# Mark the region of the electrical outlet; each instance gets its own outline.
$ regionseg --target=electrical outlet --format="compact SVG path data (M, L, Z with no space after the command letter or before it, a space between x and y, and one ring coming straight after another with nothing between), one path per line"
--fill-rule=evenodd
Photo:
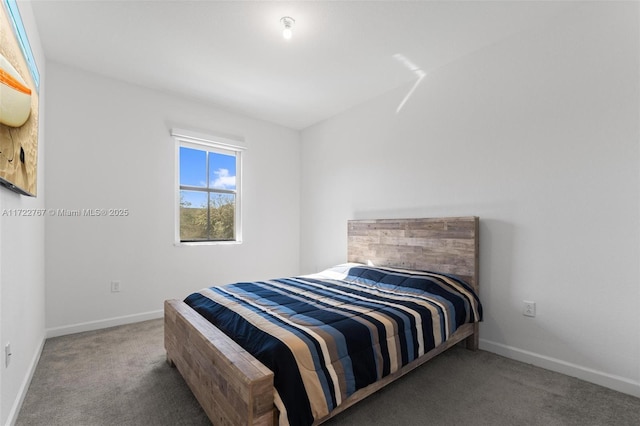
M121 282L116 280L112 281L111 282L111 292L113 293L120 292L121 290Z
M5 368L9 366L10 360L11 355L12 355L10 342L5 345Z
M535 317L536 315L536 303L533 301L523 301L523 314L524 316Z

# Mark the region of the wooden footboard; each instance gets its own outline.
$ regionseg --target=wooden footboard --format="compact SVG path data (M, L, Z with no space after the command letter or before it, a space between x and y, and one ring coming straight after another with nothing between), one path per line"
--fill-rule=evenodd
M166 300L165 305L165 348L167 352L167 362L176 366L208 416L216 426L257 425L272 425L275 417L274 410L273 373L256 359L187 305L178 300Z

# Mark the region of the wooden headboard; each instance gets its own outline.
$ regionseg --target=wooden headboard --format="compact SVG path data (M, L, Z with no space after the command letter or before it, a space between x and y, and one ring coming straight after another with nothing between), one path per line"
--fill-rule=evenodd
M479 217L466 217L444 218L402 219L355 220L348 221L348 261L363 263L371 262L375 265L455 274L466 281L478 292L479 276Z

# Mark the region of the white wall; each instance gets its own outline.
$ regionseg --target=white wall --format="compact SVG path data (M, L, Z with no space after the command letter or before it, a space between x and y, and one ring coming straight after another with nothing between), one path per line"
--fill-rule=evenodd
M50 166L47 177L47 208L54 209L124 208L130 211L129 217L48 217L46 224L46 322L49 336L134 321L160 315L163 301L168 298L183 298L191 292L207 286L234 281L291 275L299 272L299 213L300 199L299 132L225 112L197 102L127 84L49 62L48 128L47 158ZM174 247L174 144L169 131L173 127L217 134L244 137L247 149L243 156L243 243L238 245ZM110 280L121 280L122 293L110 293Z
M0 218L0 338L2 354L0 365L0 424L9 424L14 421L40 354L45 335L44 320L45 291L44 262L44 218L7 216L3 214ZM0 187L0 212L16 209L43 209L45 205L45 99L45 60L30 3L20 2L19 9L40 74L41 80L39 95L39 129L37 198L22 196ZM9 366L5 366L4 348L7 343L11 344L12 354Z
M486 311L480 330L481 348L574 375L640 396L640 324L637 313L640 298L640 258L639 75L639 3L584 3L544 27L525 32L431 72L397 115L396 109L411 86L391 92L302 132L302 270L307 273L345 260L347 219L478 215L481 223L481 297ZM522 316L522 300L537 301L537 318Z

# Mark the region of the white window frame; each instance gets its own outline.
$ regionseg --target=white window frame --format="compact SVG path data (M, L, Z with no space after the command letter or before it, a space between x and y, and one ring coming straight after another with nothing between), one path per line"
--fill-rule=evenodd
M175 231L174 244L178 246L205 245L221 245L238 244L242 243L242 155L246 148L242 139L238 139L213 135L204 134L186 130L173 128L170 135L174 138L175 158L175 181L174 190L175 196L174 205L175 211L174 227ZM234 152L236 160L235 220L235 240L227 241L210 241L182 242L180 236L180 146L206 151L225 153Z

